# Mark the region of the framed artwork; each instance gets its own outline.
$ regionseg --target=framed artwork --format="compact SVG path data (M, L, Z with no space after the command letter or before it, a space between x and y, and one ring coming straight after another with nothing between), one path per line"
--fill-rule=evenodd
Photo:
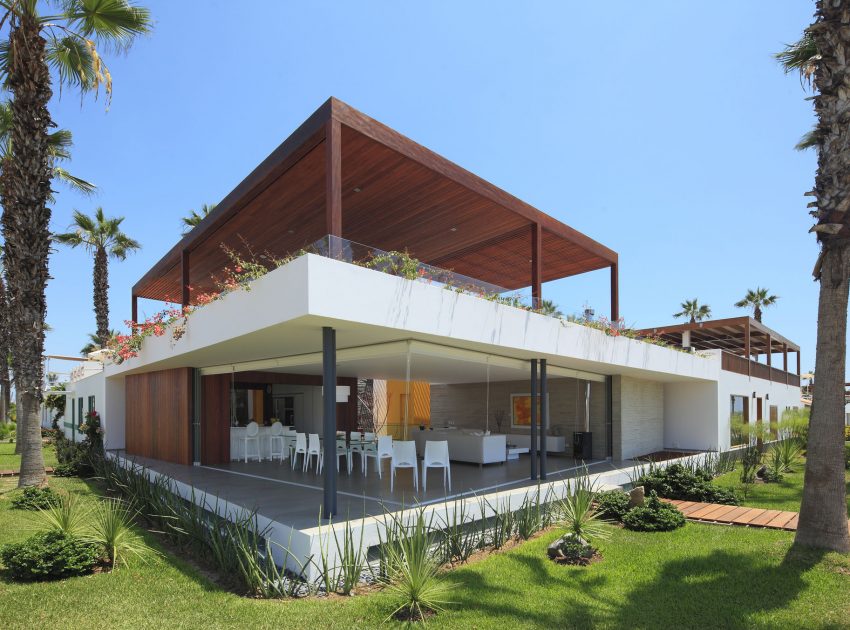
M531 393L525 393L523 394L511 394L511 426L517 428L530 428L531 424ZM538 396L538 422L539 423L541 415L540 412L540 400Z

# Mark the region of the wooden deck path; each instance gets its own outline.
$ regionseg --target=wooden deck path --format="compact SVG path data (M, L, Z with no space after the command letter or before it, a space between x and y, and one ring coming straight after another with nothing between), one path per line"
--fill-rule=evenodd
M792 531L796 530L798 521L798 513L796 512L747 507L674 500L665 500L675 506L690 520L715 523L762 527Z
M0 477L12 476L16 476L20 474L20 470L13 470L0 470ZM53 467L45 467L45 474L52 474L54 471Z

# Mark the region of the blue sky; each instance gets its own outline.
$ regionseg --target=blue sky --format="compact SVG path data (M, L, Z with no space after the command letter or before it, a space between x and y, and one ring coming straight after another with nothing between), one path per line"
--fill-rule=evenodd
M143 244L142 251L111 267L111 325L118 329L130 315L130 288L180 237L180 217L202 204L219 201L329 96L336 96L620 253L620 304L627 324L641 327L669 323L681 300L695 297L710 305L716 318L743 314L731 305L750 287L765 285L782 298L765 316L765 323L803 346L803 371L814 368L817 288L810 274L817 252L802 194L812 186L816 155L794 152L793 146L814 118L797 77L785 76L770 55L798 36L813 14L813 3L794 1L763 3L618 2L605 4L570 2L289 2L252 0L234 12L232 2L150 1L156 29L127 55L106 57L114 78L114 98L108 113L103 102L65 91L52 107L55 122L74 133L72 172L99 184L100 194L89 200L62 189L54 209L53 230L66 230L74 208L89 212L100 204L109 215L125 215L124 229ZM61 248L52 256L48 303L47 353L76 355L95 325L91 302L91 261L84 251ZM544 294L572 313L588 303L601 313L608 313L608 272L597 272L544 285Z

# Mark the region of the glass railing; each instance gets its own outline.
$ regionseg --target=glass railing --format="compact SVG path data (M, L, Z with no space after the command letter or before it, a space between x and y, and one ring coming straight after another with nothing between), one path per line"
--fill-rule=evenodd
M439 286L446 289L529 310L536 309L537 300L529 295L448 270L424 263L407 252L387 251L335 236L327 235L305 248L305 252L353 264L392 275Z

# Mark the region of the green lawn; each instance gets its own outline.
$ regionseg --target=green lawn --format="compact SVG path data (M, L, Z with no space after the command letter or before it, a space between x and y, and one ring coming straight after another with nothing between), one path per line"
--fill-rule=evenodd
M20 455L15 454L15 443L4 442L0 444L0 470L20 470ZM53 445L44 447L43 452L46 467L55 467L58 463Z
M847 627L850 611L850 557L791 551L792 534L786 532L692 524L670 534L641 534L611 527L611 538L603 543L604 561L585 568L558 566L545 559L545 545L558 535L554 531L509 551L445 574L442 578L455 585L451 592L456 604L427 623L430 628L600 627L605 628L657 628ZM391 609L388 594L378 593L342 598L269 601L244 598L222 591L178 558L166 556L116 572L41 584L15 584L0 580L0 628L81 627L173 628L273 627L346 628L379 626ZM29 533L30 514L9 508L8 491L14 481L2 479L0 487L0 542L23 539ZM95 485L75 479L51 479L51 485L81 494L87 500L94 500Z
M793 473L785 473L784 478L781 482L753 484L746 499L743 499L740 480L740 465L732 472L716 478L715 483L732 489L736 491L743 505L754 507L790 511L799 511L802 497L805 458L799 457ZM848 516L850 516L850 471L846 471L845 478L847 485Z

